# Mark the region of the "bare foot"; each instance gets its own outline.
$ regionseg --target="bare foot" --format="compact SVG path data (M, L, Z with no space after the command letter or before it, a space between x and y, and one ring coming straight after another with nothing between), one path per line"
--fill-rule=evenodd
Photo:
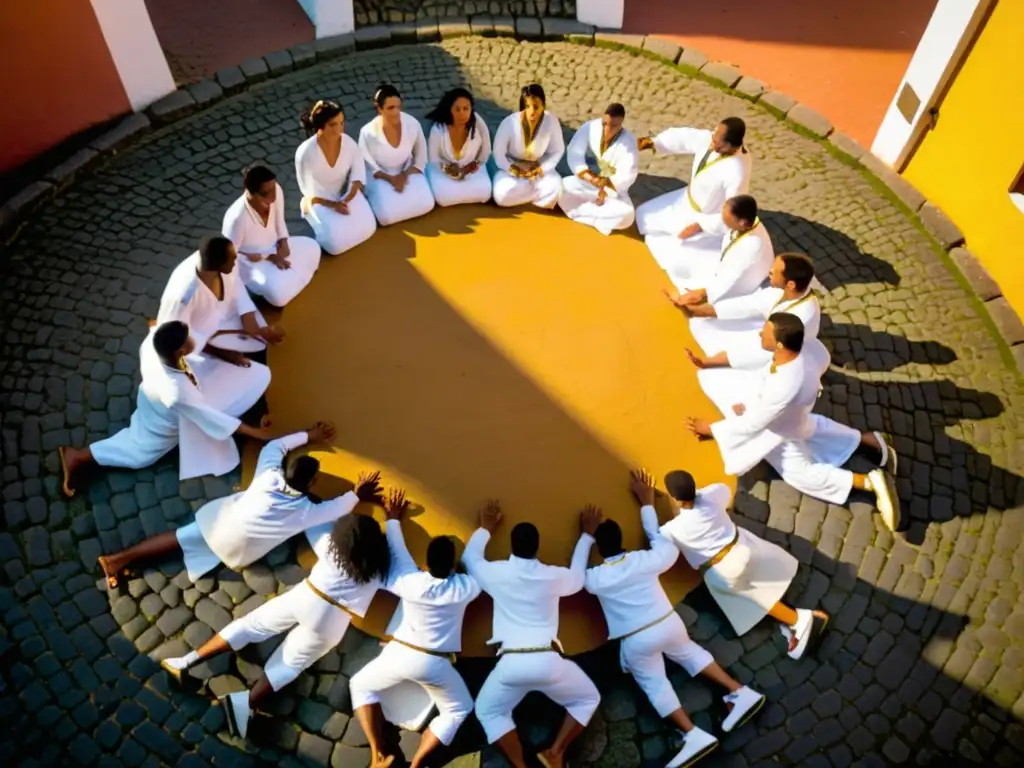
M74 475L88 460L89 456L86 450L61 445L58 450L62 472L62 493L69 498L73 498L77 490L74 486Z

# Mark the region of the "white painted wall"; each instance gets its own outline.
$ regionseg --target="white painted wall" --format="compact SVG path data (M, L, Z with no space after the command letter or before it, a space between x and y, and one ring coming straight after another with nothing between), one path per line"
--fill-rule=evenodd
M316 39L354 32L355 27L353 5L351 0L297 0L314 25Z
M151 22L144 0L90 0L123 85L133 109L139 112L177 88Z
M880 126L871 148L874 154L888 164L900 170L917 138L930 124L929 112L954 71L985 12L994 0L939 0L934 12ZM897 107L898 96L907 82L917 94L921 103L912 121L908 123Z
M577 10L577 20L584 23L607 29L621 29L623 25L624 10L625 0L577 0L576 4Z

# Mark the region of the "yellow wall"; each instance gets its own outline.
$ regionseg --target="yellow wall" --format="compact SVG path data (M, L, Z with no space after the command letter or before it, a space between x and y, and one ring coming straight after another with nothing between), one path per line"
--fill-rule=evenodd
M905 177L957 224L967 240L967 246L989 271L1019 315L1024 316L1024 215L1010 200L1008 191L1024 164L1024 44L1021 39L1024 28L1024 0L999 0L987 23L941 106L937 127L928 133L904 172Z

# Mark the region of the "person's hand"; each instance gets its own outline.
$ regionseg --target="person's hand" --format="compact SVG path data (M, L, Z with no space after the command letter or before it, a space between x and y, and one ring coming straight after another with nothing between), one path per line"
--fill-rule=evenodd
M404 490L396 488L391 488L386 496L383 500L383 506L387 520L400 520L409 507L409 501L405 498L405 494Z
M699 369L707 368L705 360L697 355L689 348L685 348L685 352L691 363Z
M313 443L322 443L330 441L333 437L335 433L335 427L331 422L325 421L319 421L313 426L306 430L308 442Z
M509 174L515 178L524 178L524 171L516 164L510 165Z
M541 178L544 174L543 169L538 165L531 169L528 177L531 179Z
M290 246L287 239L282 239L278 241L276 251L277 255L286 259L290 259Z
M656 494L654 481L651 475L645 469L637 469L630 472L630 490L634 497L641 506L653 506L655 501Z
M279 250L277 253L271 254L266 258L280 270L288 270L291 266L289 259L284 254L283 256Z
M732 406L732 410L736 416L741 416L744 414L746 410L745 405L741 403L737 403Z
M686 417L685 422L686 428L695 436L702 439L713 438L709 423L705 420L692 417Z
M349 215L349 207L347 203L343 201L338 201L331 204L333 210L342 215Z
M420 168L414 165L409 167L405 172L406 177L417 174L421 174L424 172Z
M592 504L587 504L580 513L580 527L582 532L594 536L599 525L601 524L603 517L601 510Z
M407 183L408 177L404 172L395 176L391 177L391 183L396 192L402 193Z
M268 343L273 344L277 344L284 340L285 336L283 329L276 325L271 325L267 326L261 326L258 336Z
M679 296L674 301L674 303L681 308L684 308L691 305L695 305L703 303L705 300L705 293L701 290L691 290Z
M370 473L364 472L358 475L353 491L361 501L371 503L382 503L381 495L382 491L380 483L381 474L379 470Z
M649 136L639 137L637 144L638 144L638 150L641 151L653 150L655 147L653 138Z
M493 534L503 520L503 514L498 500L493 499L488 501L479 514L479 523L480 527Z
M605 187L601 186L598 191L596 202L597 206L603 206L607 198L607 191Z
M694 236L702 232L702 227L697 222L692 223L682 230L678 237L685 240Z
M467 176L476 172L480 169L480 163L476 161L472 161L467 165L463 167L462 172L463 177Z
M301 212L304 216L309 215L313 204L313 198L305 196L301 198L300 204L300 208Z
M252 361L242 353L234 350L223 350L219 356L226 362L237 367L248 368L252 366Z

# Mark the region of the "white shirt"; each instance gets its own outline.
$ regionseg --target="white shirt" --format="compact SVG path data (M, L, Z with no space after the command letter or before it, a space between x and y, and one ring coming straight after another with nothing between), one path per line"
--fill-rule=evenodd
M588 569L585 579L585 589L599 598L608 626L610 639L621 637L659 620L672 611L673 607L660 583L659 576L673 566L680 552L670 541L659 534L656 511L650 506L644 506L641 510L642 525L651 545L650 549L630 551L604 560L604 564Z
M461 650L461 638L464 615L467 607L481 592L481 588L470 575L454 573L445 579L439 579L418 568L411 557L405 544L400 521L390 519L386 524L386 533L391 554L391 565L386 589L402 599L387 629L388 635L421 648L442 652L457 652Z
M289 237L284 211L284 193L280 185L276 183L276 198L270 209L266 224L258 213L250 206L244 193L228 208L225 214L222 227L222 234L233 242L238 252L238 262L243 268L251 261L244 254L265 256L276 252L278 242Z
M428 157L430 163L434 163L442 167L452 163L464 166L472 162L476 162L483 166L491 156L491 140L489 130L484 120L477 114L475 118L475 134L471 133L459 153L455 152L448 126L442 123L434 124L430 130L428 144Z
M218 331L233 324L241 330L236 320L239 316L256 312L256 308L239 275L237 264L230 274L221 275L223 284L223 299L219 299L200 279L197 272L200 266L200 256L197 250L177 266L172 273L162 295L157 318L157 325L172 321L180 321L188 324L190 334L196 345L196 352L200 352Z
M775 259L774 251L770 236L763 224L757 221L752 229L740 234L734 230L730 231L723 237L720 260L713 276L705 287L708 302L713 304L726 298L742 297L753 293L764 281Z
M288 452L306 444L308 437L304 431L268 442L260 452L254 478L245 491L207 503L196 514L196 521L206 542L223 563L232 568L238 568L256 561L285 540L314 526L333 521L352 512L358 502L357 494L350 492L333 500L317 503L304 494L289 487L285 480L283 465Z
M314 134L302 143L296 151L296 175L299 188L303 197L318 197L335 202L343 200L349 192L351 184L357 181L365 185L366 179L366 169L360 149L355 140L342 133L341 148L338 158L333 167L329 164Z
M348 608L357 616L364 617L369 608L375 593L385 585L381 579L375 578L364 584L356 583L350 575L337 566L330 550L331 528L325 528L316 536L310 542L318 560L309 574L308 581L317 589Z
M376 173L382 171L390 175L396 175L414 166L421 171L425 169L428 159L427 147L422 128L418 120L404 111L400 114L401 124L401 137L398 147L392 146L383 132L383 117L378 115L361 129L358 143L367 167L367 175L372 177Z
M636 136L623 127L602 155L603 131L602 117L585 122L577 131L570 142L567 151L567 161L571 172L576 175L591 168L588 158L593 158L594 164L598 167L599 175L610 178L614 188L607 188L608 198L628 198L628 190L636 180L639 170L639 155Z
M660 530L661 534L679 549L690 566L697 569L716 555L732 542L736 533L736 526L726 510L732 496L727 486L720 482L697 490L693 508L679 510L676 517L664 524Z
M496 135L493 148L495 163L498 169L508 172L514 162L522 160L537 162L545 173L554 173L565 151L565 146L560 123L557 117L546 110L535 133L533 142L527 147L522 127L522 112L516 112L509 115L502 121Z
M575 548L569 568L547 565L535 559L526 559L510 556L507 560L489 561L484 558L484 551L491 534L482 528L475 531L464 549L463 561L468 572L493 599L493 632L488 644L500 644L503 649L541 648L558 642L559 599L577 593L583 587L586 565L593 537L583 533Z
M792 300L784 300L784 292L782 288L764 287L749 295L723 299L714 304L716 317L721 320L738 320L754 318L766 320L772 314L779 312L792 314L804 322L805 338L817 338L820 326L820 305L818 299L810 289L801 296Z
M698 174L700 162L709 151L713 135L712 131L692 128L678 127L665 130L653 139L656 151L668 154L692 154L694 158L690 181L684 204L689 217L701 225L705 232L724 233L725 229L719 215L726 200L748 192L753 157L743 149L731 156L721 156L712 151L708 155L702 171ZM691 197L700 210L695 210L689 201Z

